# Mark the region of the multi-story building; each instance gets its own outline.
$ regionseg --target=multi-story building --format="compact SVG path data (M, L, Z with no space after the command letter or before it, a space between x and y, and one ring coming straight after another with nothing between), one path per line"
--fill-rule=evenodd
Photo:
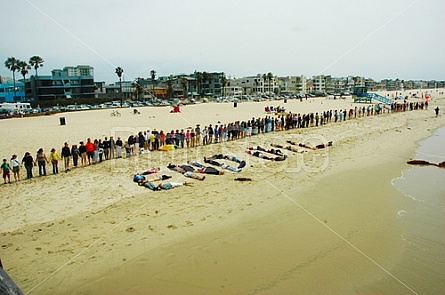
M27 99L42 100L50 100L58 98L95 98L95 87L93 73L93 68L88 66L79 66L77 67L65 67L63 70L55 69L51 71L51 76L31 76L31 78L25 80L25 94Z
M313 76L311 80L313 84L313 91L311 92L318 93L325 93L326 91L326 76L322 75L316 75L318 76Z
M25 101L24 83L17 81L15 83L15 94L14 91L14 81L11 79L4 78L0 76L0 102L21 102Z
M278 86L280 90L280 93L286 94L287 93L299 93L303 94L306 93L306 77L302 75L300 76L293 76L283 77L277 78L278 82Z
M242 95L255 95L264 93L264 83L263 79L259 76L248 76L250 77L237 78L229 79L227 85L226 89L233 87L241 87L242 91ZM229 95L230 90L224 94Z

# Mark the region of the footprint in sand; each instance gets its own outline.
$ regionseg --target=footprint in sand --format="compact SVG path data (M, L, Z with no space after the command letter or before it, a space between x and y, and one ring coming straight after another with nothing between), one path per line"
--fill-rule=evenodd
M194 225L193 222L189 221L186 221L186 225L189 226L193 226Z
M148 228L150 231L155 231L156 229L157 228L151 225L149 225Z
M178 228L174 225L168 225L167 228L170 229L176 229Z
M136 229L133 227L129 227L125 230L128 232L134 232Z
M12 246L12 243L10 243L2 245L2 248L5 249L6 249Z

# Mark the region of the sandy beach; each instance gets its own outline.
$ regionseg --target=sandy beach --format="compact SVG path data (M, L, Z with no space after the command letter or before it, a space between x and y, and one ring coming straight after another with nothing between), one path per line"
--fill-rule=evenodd
M30 294L350 294L437 294L445 289L443 265L428 275L414 265L401 265L406 255L401 227L396 216L401 207L410 207L409 200L390 183L407 167L406 161L413 157L418 141L427 137L437 128L445 125L443 115L435 118L434 107L445 110L445 98L438 95L443 89L433 89L429 109L378 115L348 120L317 127L270 133L229 142L167 152L154 152L127 159L117 159L55 175L25 180L26 172L22 169L22 182L2 186L0 227L1 241L0 258L9 274L24 292ZM139 131L184 129L189 126L225 123L265 116L264 107L268 105L281 105L293 113L318 112L353 108L365 104L354 104L351 98L339 100L312 98L307 100L274 101L239 103L236 108L230 103L209 103L184 106L179 114L171 114L169 107L138 108L140 115L133 115L131 109L121 109L122 117L110 117L110 110L65 113L49 116L0 120L2 139L0 153L4 158L17 153L20 160L26 150L34 155L39 147L61 149L63 142L76 143L87 138L101 138L112 135L124 138ZM166 191L154 192L138 186L131 180L134 174L152 167L161 167L161 173L173 175L173 181L187 180L180 174L166 169L168 163L182 164L190 160L200 160L216 153L235 154L248 163L240 174L228 172L221 176L208 175L204 182L193 181L193 187L181 187ZM299 154L286 151L288 158L282 162L265 161L245 154L246 148L256 145L267 147L272 143L285 144L285 139L316 144L333 140L334 147ZM233 181L237 177L252 178L249 182ZM67 125L59 125L59 117L65 117Z

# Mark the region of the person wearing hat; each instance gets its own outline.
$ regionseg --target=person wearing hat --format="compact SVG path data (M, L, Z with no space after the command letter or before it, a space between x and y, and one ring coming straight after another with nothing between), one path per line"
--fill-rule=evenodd
M58 162L60 158L60 157L56 151L55 147L54 149L53 147L50 152L49 159L49 160L52 164L53 170L53 174L58 174Z
M195 146L199 146L201 143L201 131L200 124L197 124L195 130Z
M67 142L66 143L65 141L64 146L61 151L61 156L63 157L65 170L66 172L70 170L70 165L71 155L72 157L71 151Z

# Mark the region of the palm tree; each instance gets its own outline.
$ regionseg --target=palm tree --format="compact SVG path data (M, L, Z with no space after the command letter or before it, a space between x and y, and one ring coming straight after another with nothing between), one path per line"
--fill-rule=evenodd
M263 89L265 93L266 91L265 90L265 86L267 78L267 76L268 75L264 74L262 75L264 88Z
M173 96L173 89L172 85L173 81L172 80L172 76L170 76L167 81L167 87L168 85L167 91L167 95L170 100Z
M31 69L31 66L25 61L18 61L18 65L20 68L20 73L21 73L23 77L23 81L24 85L25 85L26 76L29 72L27 71ZM25 89L25 87L24 86L24 91Z
M141 84L141 78L139 77L132 83L132 87L135 89L136 99L139 100L139 95L143 93L143 88Z
M37 69L41 67L43 67L44 60L39 56L32 56L29 61L29 64L33 67L34 67L36 73L36 77L38 76Z
M26 79L26 75L30 72L27 71L31 69L31 66L25 61L18 61L18 65L20 68L20 72L22 75L24 80Z
M269 90L270 93L271 91L271 81L273 77L273 75L270 71L267 75L267 78L269 82L268 84Z
M152 82L153 97L154 95L155 97L154 84L156 80L156 76L157 72L155 70L151 70L150 73L151 78Z
M224 73L222 73L220 78L221 86L222 84L222 89L223 97L225 97L225 87L227 83L227 79Z
M202 86L203 74L200 72L195 72L195 76L197 85L197 90L198 94L202 97L203 95L202 90Z
M14 96L14 102L16 99L16 89L15 76L15 72L20 70L20 68L18 64L20 62L14 57L9 57L5 62L5 67L12 71L13 77Z
M211 74L204 71L202 74L202 80L204 83L204 85L207 81L208 83L207 88L206 86L207 92L205 93L210 92L210 85L212 76Z
M119 78L120 90L121 106L122 108L123 101L122 84L122 76L124 71L121 67L117 67L115 70L115 72Z

